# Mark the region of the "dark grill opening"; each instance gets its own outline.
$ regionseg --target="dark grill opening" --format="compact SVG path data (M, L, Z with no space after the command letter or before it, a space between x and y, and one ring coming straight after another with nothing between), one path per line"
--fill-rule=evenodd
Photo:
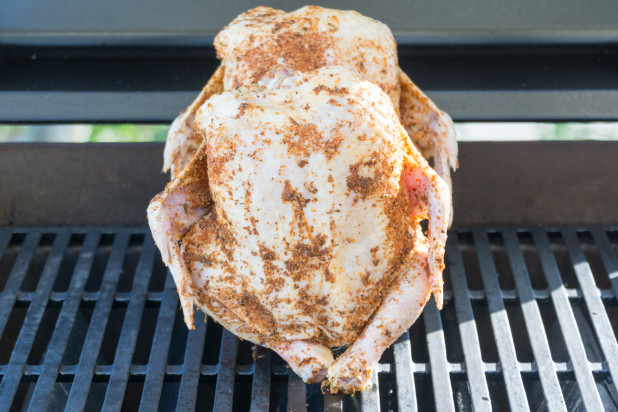
M460 363L464 361L463 353L461 347L461 340L457 320L456 311L453 305L446 305L440 313L441 320L444 331L447 357L448 362L453 363Z
M485 363L497 363L499 360L492 328L490 322L489 313L485 302L485 305L479 305L478 300L473 307L474 317L479 336L479 341L482 359Z
M27 364L34 365L40 365L44 360L49 342L55 329L58 317L60 313L60 309L56 307L47 307L45 310L41 319L40 325L34 340L32 348L27 361Z
M77 309L70 333L70 334L67 340L67 348L64 353L63 364L72 365L76 365L78 364L84 341L93 312L93 308L89 305L92 302L88 302L88 306Z
M425 328L424 323L422 315L412 326L409 330L410 348L412 355L412 361L416 363L427 363L429 358L426 342L425 335Z
M26 308L14 308L10 313L6 322L4 333L0 342L0 362L3 364L8 364L16 339L18 333L24 320L27 310Z
M416 391L416 399L415 399L417 410L435 410L435 405L433 388L430 377L426 375L422 374L414 374L414 384Z
M102 340L96 363L99 365L111 365L113 364L120 335L126 312L126 309L122 307L112 307Z
M524 316L520 305L516 302L506 304L507 317L514 336L514 340L516 356L518 361L524 363L530 363L534 362L534 357L530 343L530 338L526 329Z
M204 347L204 351L202 357L202 363L206 365L217 365L219 360L221 344L223 329L219 324L211 320L209 320L208 328L207 332L206 341Z
M167 358L167 363L170 365L182 365L185 355L185 350L189 333L183 320L183 315L181 310L177 309L175 313L175 318L170 347Z
M100 286L107 261L111 252L111 248L114 241L114 235L107 233L100 236L99 247L95 249L94 259L91 264L91 270L89 278L88 276L88 281L85 286L85 291L89 292L93 292L98 290Z
M159 306L148 306L155 304L152 302L146 302L146 306L144 307L138 331L137 340L136 340L140 345L140 350L136 350L134 354L133 353L132 363L136 365L147 365L156 327L159 310Z
M28 266L24 279L20 288L22 292L30 293L34 291L42 273L44 263L47 259L52 244L55 238L55 234L46 233L42 235Z
M77 260L83 243L85 238L84 234L78 234L72 234L68 245L63 255L63 259L54 283L52 290L52 300L55 296L54 292L67 292ZM56 302L59 302L56 297Z

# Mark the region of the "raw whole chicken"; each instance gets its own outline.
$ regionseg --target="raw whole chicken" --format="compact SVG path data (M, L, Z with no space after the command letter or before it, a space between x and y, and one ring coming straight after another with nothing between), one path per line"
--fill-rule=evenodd
M289 67L276 65L262 80L211 96L195 113L195 130L203 140L191 161L148 206L148 218L153 237L177 284L186 324L192 329L194 304L239 337L267 347L278 353L305 382L324 381L323 387L332 392L351 392L364 389L370 381L371 370L385 349L415 321L433 291L439 309L442 304L442 274L450 205L450 190L413 145L388 95L378 86L343 66L330 66L302 73ZM347 350L334 361L331 348L348 345ZM429 221L426 233L421 230L421 220Z
M213 95L242 85L255 84L276 64L281 62L297 70L304 72L327 66L340 65L356 71L361 77L378 85L388 95L413 142L426 158L433 158L434 169L451 186L450 168L457 169L457 148L456 135L450 117L439 109L410 79L398 66L396 43L389 28L382 23L353 11L345 11L311 6L307 6L290 13L266 7L259 7L241 14L216 36L215 45L221 64L195 101L175 120L170 129L164 155L164 172L171 168L172 176L176 176L189 161L201 143L202 136L194 127L195 114L205 101Z

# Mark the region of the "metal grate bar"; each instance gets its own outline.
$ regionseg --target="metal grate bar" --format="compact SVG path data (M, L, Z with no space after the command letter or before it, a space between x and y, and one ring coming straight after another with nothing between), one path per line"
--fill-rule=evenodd
M503 237L511 266L514 279L531 345L537 365L540 380L545 396L549 410L554 411L566 411L566 405L552 360L551 352L538 306L534 298L532 285L525 261L520 248L516 233L513 229L508 229L503 232Z
M252 387L251 406L251 411L254 412L264 411L269 409L270 392L271 360L271 351L260 346L256 346L254 352L254 371Z
M189 331L186 348L184 361L184 365L176 408L177 411L191 411L195 410L202 358L202 355L206 333L207 325L207 319L201 311L194 314L195 325L195 329Z
M611 282L613 291L615 296L618 296L618 259L613 251L608 239L606 232L598 227L592 229L593 238L598 249L599 253L607 272L609 278Z
M483 283L486 293L491 322L501 364L510 405L513 410L529 410L526 394L518 364L512 333L503 301L497 274L485 231L478 229L473 232L474 242L476 249Z
M0 336L2 336L18 294L19 289L25 277L33 256L41 238L41 231L32 231L27 234L18 256L13 266L0 298Z
M170 273L167 271L163 297L160 308L148 364L148 368L145 380L139 411L142 412L150 412L157 410L160 398L165 371L178 302L178 297L175 284Z
M128 245L130 236L129 232L121 232L116 235L101 285L101 295L95 306L83 347L74 381L66 405L66 411L82 410L85 406L96 362L108 320L117 283L121 274L123 261Z
M602 302L597 292L595 280L590 267L582 250L580 243L574 230L570 229L565 229L562 233L581 289L583 293L590 317L611 374L613 378L618 378L618 344L613 334L613 330ZM618 390L618 379L612 379L614 387Z
M583 402L586 409L592 411L603 410L603 406L593 378L591 370L573 312L566 294L557 263L551 249L546 233L539 228L534 228L532 232L533 237L547 282L550 289L555 311L559 322L576 379L580 387Z
M118 343L113 369L107 389L103 406L104 411L113 411L121 409L134 353L145 302L148 285L151 277L155 254L155 247L152 238L147 235L142 246L140 259L136 271L132 287L131 298L126 311L131 315L125 317L121 334Z
M469 292L466 280L466 274L456 235L454 234L447 238L446 252L448 259L448 266L451 282L453 286L454 301L461 339L472 404L476 411L491 410L491 402L483 365L477 329L471 304L469 298Z
M238 349L238 338L230 332L225 329L223 329L220 350L218 370L216 390L215 389L214 410L224 412L232 410L233 405L234 383L236 368L236 361Z
M393 348L395 365L395 374L397 390L397 399L400 410L405 411L416 412L418 409L416 398L416 391L413 372L411 353L411 346L409 332L405 331L394 344Z
M95 380L99 382L108 382L113 371L113 365L97 365L94 372ZM571 379L575 376L570 362L554 362L555 370L560 378ZM593 374L597 379L602 380L611 376L604 362L589 362L590 368ZM144 380L149 369L149 365L139 365L133 364L130 369L130 377L139 380ZM519 367L522 374L533 378L538 376L538 369L535 362L520 362ZM78 365L62 365L57 374L65 380L72 380ZM183 364L178 365L167 365L164 375L178 380L183 374ZM500 363L484 363L485 373L495 378L499 378L502 373ZM460 379L466 375L466 368L464 363L449 363L450 374L456 376ZM200 374L205 377L218 377L219 365L201 365ZM26 365L23 375L32 378L38 377L42 369L42 365ZM237 365L236 376L252 376L254 371L253 363L249 365ZM289 369L284 365L271 366L271 375L283 377L288 375ZM413 364L412 371L416 374L430 374L430 366L424 363ZM376 366L378 373L394 374L396 369L387 363L380 363ZM0 370L0 377L4 374L7 365L1 365Z
M46 306L46 303L63 259L63 254L69 243L71 235L69 231L62 231L57 236L53 244L46 262L36 289L34 298L29 308L23 325L22 326L7 368L0 384L0 404L7 408L11 405L14 396L22 376L25 366L27 360Z
M45 360L40 371L31 401L28 410L46 410L54 383L57 376L75 318L76 313L80 302L80 298L86 284L100 237L98 232L93 231L87 235L81 248L79 257L72 275L66 298L63 303L61 311L58 317Z
M584 302L583 294L580 289L570 288L564 288L568 298L573 304L580 304ZM616 298L616 294L613 289L597 289L596 292L606 304L611 304ZM486 298L483 290L468 290L468 297L471 302L476 304L485 302ZM515 290L502 290L502 295L504 303L518 304L520 300ZM126 292L117 292L114 298L114 305L127 305L131 298L131 292ZM17 297L16 301L24 306L29 305L33 298L34 292L22 291ZM99 299L100 291L88 291L83 294L82 302L93 304ZM549 300L551 296L550 289L533 289L533 297L538 300ZM161 301L163 293L158 291L147 292L146 299L146 303L157 303ZM50 301L54 303L62 303L66 298L67 292L52 291L50 297ZM446 305L453 300L453 292L449 290L444 291L444 304Z
M363 411L373 411L380 412L380 397L378 376L378 372L375 367L372 372L371 379L371 383L369 387L364 390L361 394L361 405Z
M444 333L440 316L434 301L432 297L427 303L423 312L423 318L425 323L426 337L431 368L431 377L433 385L434 397L437 409L441 411L455 411L451 383L449 375L449 366L446 355L446 349L444 339Z
M288 411L293 412L307 412L306 397L306 385L301 378L297 375L291 370L289 370L288 375L288 392L287 405Z

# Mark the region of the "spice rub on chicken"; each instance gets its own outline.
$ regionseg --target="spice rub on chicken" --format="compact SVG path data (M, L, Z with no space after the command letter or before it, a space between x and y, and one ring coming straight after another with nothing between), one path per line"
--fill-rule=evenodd
M324 386L334 392L362 390L369 383L371 371L385 349L416 320L433 290L439 308L442 303L442 275L446 234L450 209L450 190L411 142L386 92L342 66L331 66L303 73L279 66L257 83L212 96L196 113L195 124L204 141L190 162L149 205L147 218L155 240L175 280L187 325L193 329L193 306L197 306L237 336L276 351L306 383L325 380ZM334 361L330 348L349 345L345 353ZM420 229L420 221L429 220L426 234Z
M433 159L435 171L450 185L450 169L457 168L457 148L456 135L450 117L439 109L410 79L399 67L396 43L390 29L382 23L353 11L345 11L311 6L307 6L289 13L266 7L258 7L241 14L217 35L214 43L221 65L197 98L174 122L169 132L164 155L164 171L171 169L173 178L185 167L201 143L202 137L195 125L195 114L204 102L214 95L244 85L255 84L277 63L282 62L296 70L304 72L328 66L339 65L355 71L362 78L378 85L389 97L405 129L416 146L425 157Z

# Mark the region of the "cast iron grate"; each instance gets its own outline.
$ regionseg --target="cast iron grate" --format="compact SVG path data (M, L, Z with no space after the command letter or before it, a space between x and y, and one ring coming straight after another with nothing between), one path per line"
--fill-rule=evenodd
M167 273L146 228L1 228L0 238L0 410L171 410L277 410L312 411L357 409L368 410L505 410L616 410L618 403L618 348L615 335L618 328L618 227L602 227L512 228L460 228L452 230L447 246L446 299L442 313L430 301L420 319L385 353L374 374L372 388L353 397L322 395L318 385L306 385L290 372L278 356L234 337L212 321L196 322L197 328L189 333L184 326L173 281Z

